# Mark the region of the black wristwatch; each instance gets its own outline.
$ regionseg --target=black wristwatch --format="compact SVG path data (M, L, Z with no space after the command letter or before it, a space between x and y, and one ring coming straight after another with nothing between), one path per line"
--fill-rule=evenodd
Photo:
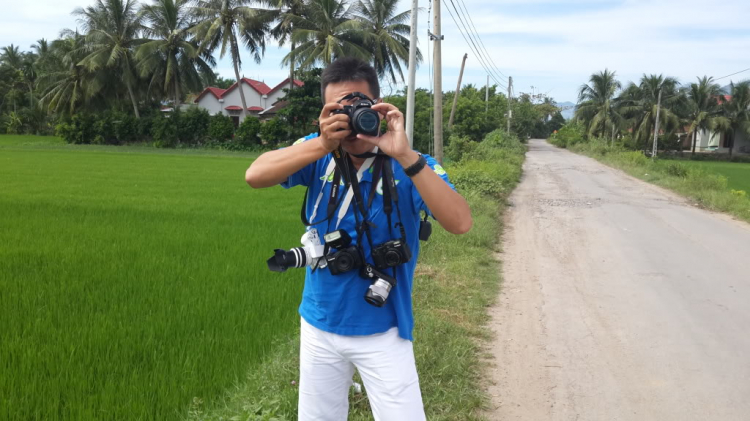
M416 163L413 164L407 168L405 170L406 175L410 177L414 177L416 175L426 166L427 162L425 157L419 152L419 158Z

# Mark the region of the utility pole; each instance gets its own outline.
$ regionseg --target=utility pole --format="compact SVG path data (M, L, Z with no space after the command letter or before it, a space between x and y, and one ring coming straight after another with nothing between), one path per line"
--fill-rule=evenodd
M443 112L442 101L442 72L441 49L441 42L443 38L441 34L441 15L440 10L441 0L433 0L434 16L433 25L434 61L434 151L436 160L442 164L443 160L443 137L442 116Z
M512 80L512 77L509 76L508 81L508 93L507 97L508 101L507 122L507 132L509 135L510 131L510 125L512 116L511 103Z
M486 115L488 112L488 106L489 90L488 92L489 84L489 75L488 73L487 78L485 93L485 95L486 111L485 109Z
M406 132L410 147L413 148L413 136L415 105L415 84L416 62L417 40L418 8L418 0L412 0L411 13L410 43L409 48L409 69L407 93L407 104L406 127Z
M659 127L660 111L660 106L662 93L662 89L660 87L659 91L657 105L657 110L655 126L654 135L652 155L652 160L654 159L657 153L657 143Z
M461 68L459 76L456 90L454 95L453 102L449 119L448 127L449 129L452 127L455 111L457 105L457 101L460 93L461 82L466 60L468 58L468 54L466 52L463 58Z

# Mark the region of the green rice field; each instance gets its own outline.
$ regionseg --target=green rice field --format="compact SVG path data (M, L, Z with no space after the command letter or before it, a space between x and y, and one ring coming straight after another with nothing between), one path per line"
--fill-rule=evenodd
M248 188L243 175L255 155L206 151L157 150L145 147L69 146L54 138L0 136L0 420L173 420L185 418L194 399L215 405L272 351L275 340L292 334L298 326L297 308L302 290L303 271L271 274L264 263L274 248L297 246L303 230L298 218L302 190L285 191L279 187L259 191Z
M724 162L696 161L683 160L680 162L686 165L702 168L707 171L725 176L728 181L728 187L735 190L743 190L750 193L750 163Z

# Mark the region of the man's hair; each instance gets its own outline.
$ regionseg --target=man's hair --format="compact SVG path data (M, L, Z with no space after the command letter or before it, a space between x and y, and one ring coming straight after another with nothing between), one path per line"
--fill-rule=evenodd
M338 83L352 81L366 81L369 86L370 92L373 96L373 100L380 97L380 91L377 73L373 67L365 61L352 57L343 57L336 60L326 67L321 76L321 94L323 103L325 104L325 91L327 86L332 83Z

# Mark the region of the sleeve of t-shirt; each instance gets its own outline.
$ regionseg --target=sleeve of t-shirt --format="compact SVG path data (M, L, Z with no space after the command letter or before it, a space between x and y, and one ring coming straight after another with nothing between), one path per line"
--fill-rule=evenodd
M437 160L430 156L425 154L424 156L427 162L427 166L437 174L441 178L455 191L455 187L450 181L448 175L444 168L439 164ZM432 215L417 189L416 186L412 185L413 192L412 196L414 204L415 209L427 212L431 217ZM428 169L425 168L423 171Z
M311 163L289 176L287 180L281 183L281 186L287 189L299 185L308 187L314 175L317 161ZM318 133L313 133L297 140L293 145L295 145L318 137Z

